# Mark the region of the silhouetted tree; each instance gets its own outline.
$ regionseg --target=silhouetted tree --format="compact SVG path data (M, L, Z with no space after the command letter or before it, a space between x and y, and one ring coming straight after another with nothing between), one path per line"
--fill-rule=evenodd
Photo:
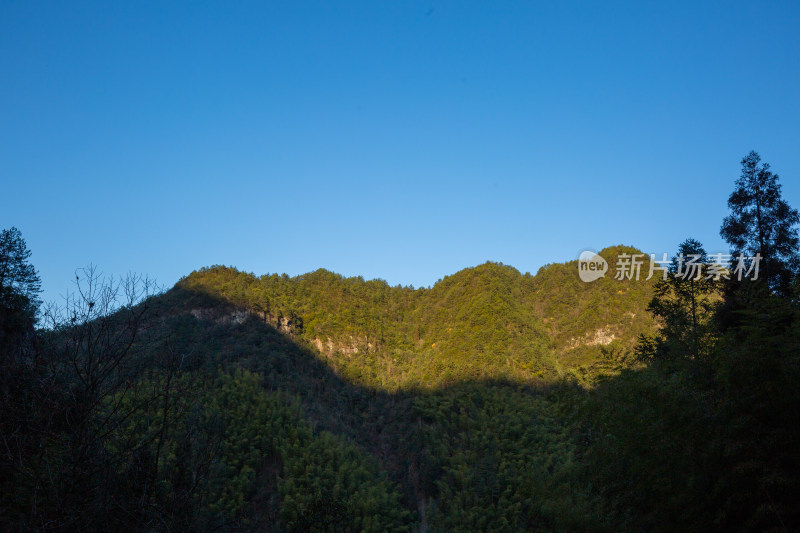
M647 309L661 322L662 328L654 337L641 337L637 350L638 355L643 358L673 359L687 357L699 357L709 351L712 335L711 321L713 306L710 297L717 289L723 272L716 274L710 271L707 253L699 241L690 238L679 244L679 254L673 257L668 269L667 277L658 281L655 286L655 294Z
M778 182L778 175L771 172L769 164L762 163L758 153L752 151L741 160L742 170L735 189L727 201L732 213L724 219L720 232L721 236L731 245L734 257L742 253L751 256L758 254L762 257L759 277L764 279L770 291L784 295L788 294L791 280L796 273L800 260L798 256L798 231L796 226L800 220L797 210L792 208L781 196L781 186Z
M30 253L19 229L13 228L0 231L0 353L4 354L20 341L22 336L32 330L39 305L40 280L34 267L29 262Z

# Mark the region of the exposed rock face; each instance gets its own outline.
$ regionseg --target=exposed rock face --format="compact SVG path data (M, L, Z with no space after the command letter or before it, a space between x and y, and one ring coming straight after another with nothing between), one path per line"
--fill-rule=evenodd
M275 318L273 323L278 331L290 335L295 333L296 327L296 321L289 317L278 316L280 317ZM271 316L267 315L267 323L270 323Z
M239 325L252 317L273 327L282 333L293 337L302 333L303 319L297 316L275 316L268 313L256 312L240 309L222 311L214 308L193 308L190 312L195 319L209 321L223 325ZM361 353L373 353L376 349L376 345L365 337L351 336L346 339L333 340L329 337L321 338L317 337L309 342L323 355L330 357L337 353L348 356L352 356Z
M240 324L244 322L250 314L249 312L237 309L231 312L220 312L219 310L212 308L193 308L190 312L195 319L200 320L206 320L215 322L219 324Z
M617 337L607 328L599 328L592 339L588 344L595 345L607 345L611 343Z
M267 313L262 313L241 309L235 309L231 311L223 311L213 308L194 308L190 312L195 319L212 321L218 324L229 325L238 325L243 323L251 317L270 325L282 333L293 336L302 332L302 318L293 316L286 317L279 315L277 317Z
M310 341L321 353L329 357L336 353L340 353L349 356L364 352L371 353L375 351L375 345L363 337L358 337L350 336L347 343L339 341L335 342L328 336L324 341L318 337Z
M241 324L245 322L245 321L251 314L246 311L240 310L236 310L231 313L228 318L232 324Z
M608 345L618 337L612 332L610 324L602 328L598 328L592 335L591 331L582 337L570 339L566 346L567 349L572 349L581 346L604 345Z

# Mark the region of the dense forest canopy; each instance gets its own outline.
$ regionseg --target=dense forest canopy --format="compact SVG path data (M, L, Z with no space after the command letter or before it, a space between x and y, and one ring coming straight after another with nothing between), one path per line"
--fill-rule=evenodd
M384 281L347 278L323 269L299 276L252 274L216 265L192 272L166 292L157 292L146 278L105 279L92 267L78 273L78 291L60 307L41 307L40 281L21 233L13 227L0 234L0 528L5 530L242 531L790 531L800 529L800 327L797 214L782 198L778 179L753 151L744 158L720 233L731 244L730 269L720 269L698 240L688 238L679 243L663 278L614 280L620 258L642 253L620 245L598 252L609 261L609 275L587 284L578 277L578 261L544 266L534 276L492 261L446 276L430 288L391 286ZM762 259L761 275L739 280L732 268L742 254ZM719 275L686 274L687 257L697 268Z

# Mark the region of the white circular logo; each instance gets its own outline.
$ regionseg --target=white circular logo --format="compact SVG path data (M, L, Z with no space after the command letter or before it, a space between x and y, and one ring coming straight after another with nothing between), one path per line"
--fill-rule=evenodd
M578 269L580 279L585 282L592 282L604 276L608 269L608 265L605 259L594 252L589 250L581 252L578 261Z

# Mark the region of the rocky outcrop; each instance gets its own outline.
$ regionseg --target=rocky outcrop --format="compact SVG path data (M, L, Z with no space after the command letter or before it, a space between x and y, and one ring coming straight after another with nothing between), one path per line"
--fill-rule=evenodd
M349 356L355 355L361 353L374 353L376 346L364 337L349 336L347 343L340 340L335 341L328 337L324 340L318 337L312 340L311 344L315 346L320 353L329 357L337 353Z
M608 345L618 337L612 332L611 325L606 326L598 329L594 332L588 332L582 337L570 339L566 344L566 349L570 350L581 346Z

